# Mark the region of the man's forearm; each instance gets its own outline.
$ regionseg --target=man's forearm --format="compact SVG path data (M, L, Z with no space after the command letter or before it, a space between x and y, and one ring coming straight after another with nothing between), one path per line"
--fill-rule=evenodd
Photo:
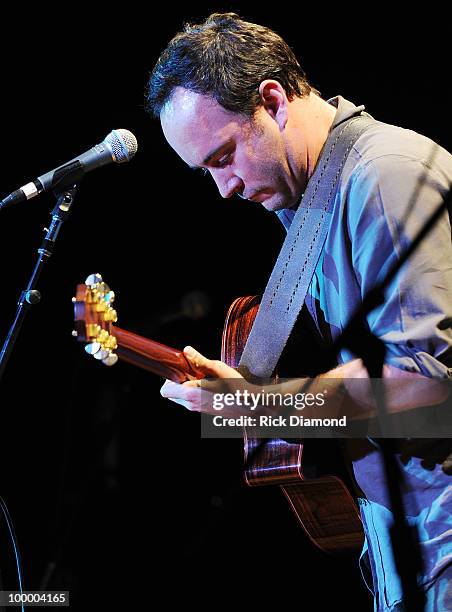
M274 386L283 395L301 393L308 393L313 395L324 394L326 400L322 406L312 406L306 405L303 409L303 415L307 418L315 417L330 418L336 418L344 415L351 419L361 419L374 417L377 411L370 382L367 371L360 359L356 359L331 370L313 379L295 379L282 382ZM443 380L426 377L420 374L406 371L385 363L383 371L386 408L389 415L420 407L442 403L448 398L449 387Z

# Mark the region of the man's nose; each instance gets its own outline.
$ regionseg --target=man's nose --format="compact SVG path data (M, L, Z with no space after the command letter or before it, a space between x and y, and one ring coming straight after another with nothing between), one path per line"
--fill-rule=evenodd
M244 183L237 175L233 175L228 177L214 176L214 179L221 196L224 198L228 198L232 197L236 193L242 193L244 188Z

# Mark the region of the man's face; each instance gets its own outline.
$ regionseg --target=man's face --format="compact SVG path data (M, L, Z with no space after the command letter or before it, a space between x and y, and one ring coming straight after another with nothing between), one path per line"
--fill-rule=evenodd
M268 210L273 211L293 206L299 201L305 180L291 170L287 140L283 131L273 116L262 107L258 109L253 119L226 110L210 97L192 92L179 87L175 91L170 101L162 110L161 121L163 132L169 144L190 167L203 169L211 174L223 198L230 198L235 192L246 199L261 203Z

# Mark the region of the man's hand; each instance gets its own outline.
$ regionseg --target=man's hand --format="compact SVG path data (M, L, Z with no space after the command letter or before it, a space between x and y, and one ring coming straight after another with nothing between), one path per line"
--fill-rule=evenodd
M160 392L162 396L183 406L191 411L205 412L213 414L219 414L212 408L212 395L216 392L227 392L225 385L220 383L216 385L214 381L203 383L202 390L200 379L187 381L181 384L167 380L162 387ZM203 371L206 378L212 379L227 379L238 378L243 379L239 372L221 361L217 360L210 360L188 345L183 352L187 359L191 363L199 370Z

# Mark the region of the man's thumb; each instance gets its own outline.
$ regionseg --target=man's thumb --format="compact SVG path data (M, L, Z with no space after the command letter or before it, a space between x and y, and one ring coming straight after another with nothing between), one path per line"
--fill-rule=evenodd
M184 354L188 357L193 364L198 367L203 365L205 363L206 359L203 355L190 346L186 346L183 350Z

